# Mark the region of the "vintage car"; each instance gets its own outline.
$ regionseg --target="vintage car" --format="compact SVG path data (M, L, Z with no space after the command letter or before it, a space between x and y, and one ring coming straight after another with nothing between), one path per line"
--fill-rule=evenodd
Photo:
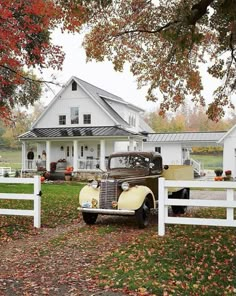
M163 177L170 179L193 179L193 172L192 167L179 165L175 166L163 166L162 162L162 158L159 153L149 152L122 152L111 154L108 160L107 172L103 172L100 180L94 180L90 182L81 190L79 198L79 206L78 210L82 212L84 221L88 224L95 224L98 214L105 215L135 215L139 227L144 229L148 224L150 211L157 208L158 204L158 178ZM174 198L189 199L189 188L176 188L174 192L170 192ZM175 214L184 213L186 208L182 206L173 206L172 209Z

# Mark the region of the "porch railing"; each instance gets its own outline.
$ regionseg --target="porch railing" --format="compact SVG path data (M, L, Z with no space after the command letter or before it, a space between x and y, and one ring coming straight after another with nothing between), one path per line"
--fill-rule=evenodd
M97 167L98 164L101 168L100 159L97 158L95 159L80 158L77 163L78 169L80 172L81 170L83 171L98 170ZM27 160L25 162L25 170L28 171L41 171L46 170L46 161L41 161L39 164L36 159L31 161ZM65 166L73 166L73 163L69 164L69 163ZM105 161L106 168L108 162L106 158Z
M100 159L79 159L78 162L78 170L97 170L97 165L101 166L100 165ZM107 164L107 160L105 160L106 166Z

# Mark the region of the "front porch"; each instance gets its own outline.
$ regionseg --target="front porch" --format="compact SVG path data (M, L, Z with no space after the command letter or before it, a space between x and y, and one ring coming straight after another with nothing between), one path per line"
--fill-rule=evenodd
M90 174L98 173L102 171L106 171L107 165L107 160L110 154L116 151L123 151L132 150L143 151L143 135L130 132L119 127L96 127L98 128L81 129L77 128L76 131L72 129L43 129L32 131L20 137L22 144L22 171L35 172L48 172L57 174L64 173L67 168L71 167L74 174L79 174L86 173ZM27 158L27 152L33 148L34 156L33 160ZM54 136L58 134L58 138ZM42 136L45 134L44 139Z

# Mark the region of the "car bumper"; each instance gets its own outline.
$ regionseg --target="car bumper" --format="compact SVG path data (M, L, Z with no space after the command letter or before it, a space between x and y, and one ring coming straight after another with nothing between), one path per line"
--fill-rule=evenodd
M87 213L94 213L106 215L121 215L125 216L130 215L130 216L135 215L135 210L121 210L113 209L115 210L109 209L104 209L88 208L84 208L80 207L76 209L80 210L79 211Z

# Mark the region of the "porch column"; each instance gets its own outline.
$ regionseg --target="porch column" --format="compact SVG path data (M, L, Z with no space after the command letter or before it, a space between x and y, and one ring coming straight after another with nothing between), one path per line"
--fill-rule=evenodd
M21 167L24 172L26 169L26 144L24 140L22 143L22 158L21 156L22 160L22 164Z
M100 169L104 171L106 170L105 159L105 140L100 140Z
M50 171L51 155L50 151L51 149L51 141L46 141L46 156L47 154L46 163L46 170L49 171Z
M75 172L78 171L78 142L79 141L75 140L73 142L74 155L73 162L73 167Z
M143 151L143 141L140 141L136 144L138 144L137 147L138 152L139 151Z
M134 139L133 138L129 138L129 151L134 151Z

